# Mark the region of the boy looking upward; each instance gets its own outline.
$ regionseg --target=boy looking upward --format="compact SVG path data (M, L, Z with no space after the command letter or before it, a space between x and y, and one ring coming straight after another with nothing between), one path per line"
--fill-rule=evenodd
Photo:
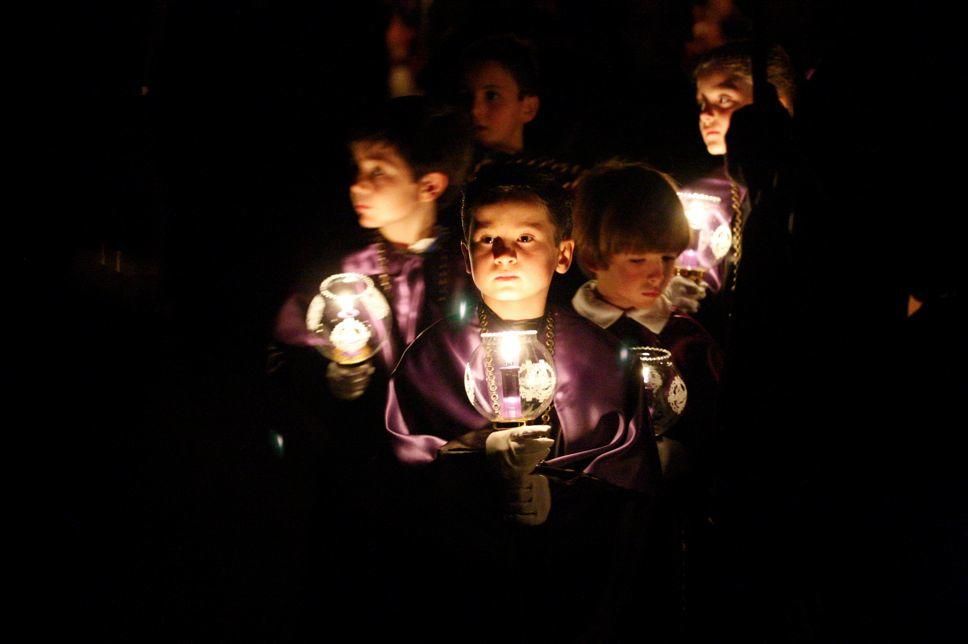
M484 166L465 190L462 211L465 262L481 300L459 320L437 322L407 349L392 377L386 416L390 442L399 463L426 476L423 494L445 498L445 510L431 513L439 534L426 556L438 561L459 560L458 579L439 583L467 606L489 605L485 598L498 596L527 610L510 612L512 634L546 639L559 631L572 636L601 616L588 609L603 597L534 592L525 583L539 577L554 587L569 580L593 594L638 570L644 522L618 529L620 513L647 498L658 467L652 439L627 420L625 373L618 344L604 332L572 312L546 304L553 275L568 270L573 254L568 197L557 181L522 165ZM493 427L470 403L464 388L465 369L484 332L534 329L551 349L559 383L545 424L505 429ZM610 567L619 542L631 550L618 572ZM485 628L504 629L504 623L495 621ZM553 624L540 617L555 611ZM487 637L508 636L507 629ZM480 628L480 617L468 618Z
M556 452L548 463L595 475L622 488L645 490L644 461L638 451L638 435L624 420L623 372L619 366L618 347L607 335L568 311L545 306L553 274L566 271L571 264L574 242L570 240L570 214L566 194L554 180L519 166L496 167L486 166L466 189L461 216L466 228L463 246L467 269L481 295L481 303L455 326L441 322L428 329L408 350L393 375L386 422L394 452L402 463L417 466L429 465L454 446L483 451L488 436L495 432L467 399L463 386L464 366L479 343L481 330L536 329L542 339L551 334L559 383L551 416L552 433L558 434ZM612 466L620 463L636 465L630 469ZM524 441L534 431L516 437Z

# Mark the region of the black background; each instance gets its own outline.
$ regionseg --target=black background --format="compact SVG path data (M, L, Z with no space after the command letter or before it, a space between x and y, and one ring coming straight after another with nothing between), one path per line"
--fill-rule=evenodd
M290 616L306 551L307 477L271 448L262 379L270 320L295 273L327 236L337 236L354 222L346 198L345 124L362 105L384 99L386 6L379 2L322 3L153 1L86 4L58 17L39 77L45 109L35 150L43 170L36 201L15 215L22 327L14 341L16 395L29 421L31 508L43 517L37 557L29 556L27 576L44 615L35 631L65 628L84 639L193 641L302 639ZM838 534L805 556L827 564L813 592L822 611L807 618L814 640L940 640L957 633L956 611L965 600L964 478L958 460L962 421L950 416L963 392L961 309L947 310L926 326L898 328L900 294L915 287L946 292L959 283L963 206L959 180L964 106L964 36L943 9L816 2L769 2L762 23L790 51L799 67L822 72L814 139L844 209L829 216L841 245L817 258L828 299L816 301L817 327L844 326L864 343L858 354L896 348L922 356L899 375L865 386L873 366L847 358L837 364L863 391L851 405L880 405L877 420L899 408L892 426L868 426L863 408L817 429L817 440L840 453L825 495L843 502L827 529ZM656 0L639 2L435 2L431 15L426 83L444 84L454 52L478 33L511 29L540 42L548 87L528 144L585 162L616 155L647 159L687 181L716 167L701 146L683 47L690 30L690 3ZM863 248L847 242L869 237ZM112 270L119 251L123 270Z

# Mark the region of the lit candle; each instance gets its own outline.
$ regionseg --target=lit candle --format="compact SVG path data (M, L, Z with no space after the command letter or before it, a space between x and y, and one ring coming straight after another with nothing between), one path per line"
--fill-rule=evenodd
M522 413L519 376L521 346L517 335L513 333L502 334L499 343L499 353L504 364L500 369L502 386L502 415L509 420L515 420L522 417Z
M339 361L343 362L350 361L361 354L366 347L371 335L365 324L348 314L344 319L335 326L330 335L330 339L337 351L341 353Z
M465 367L464 384L468 399L480 413L494 423L525 423L541 415L552 403L557 383L557 379L550 351L537 340L537 332L533 330L522 331L484 332L480 333L481 343L474 351Z
M646 364L642 366L642 384L645 385L642 389L645 393L646 399L646 403L649 407L650 413L655 403L655 378L652 377L652 369L653 368Z
M342 294L335 297L337 303L340 308L338 315L341 318L355 317L360 313L354 306L354 296L350 294Z
M648 412L650 421L654 410L654 399L655 391L658 386L657 378L658 374L653 370L651 366L647 364L642 364L642 375L644 387L642 388L643 396L644 409Z

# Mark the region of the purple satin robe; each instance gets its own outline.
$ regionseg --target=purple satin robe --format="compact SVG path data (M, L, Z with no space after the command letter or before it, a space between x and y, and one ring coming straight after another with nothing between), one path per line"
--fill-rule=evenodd
M557 309L554 359L559 381L554 404L560 426L561 456L548 460L546 465L579 471L623 488L647 492L655 464L650 461L644 435L626 419L625 374L620 359L620 347L608 334L573 312ZM432 326L408 348L391 380L386 417L391 444L398 460L407 465L426 465L436 459L440 448L450 441L471 431L489 429L489 421L479 414L466 397L463 383L465 365L480 342L480 328L471 309L472 321L456 325L445 319ZM499 330L498 324L491 324L491 330Z
M457 239L444 233L423 253L411 253L389 248L386 254L386 272L390 279L389 303L392 311L392 327L375 330L385 338L381 348L381 361L387 371L392 370L404 348L425 328L445 315L447 307L466 289L467 278ZM306 329L305 315L309 302L315 294L298 293L289 297L277 316L274 335L279 341L296 346L313 346L321 343L318 337ZM377 243L372 243L345 256L339 264L339 271L360 273L371 277L379 289L382 270ZM328 276L320 275L316 285Z

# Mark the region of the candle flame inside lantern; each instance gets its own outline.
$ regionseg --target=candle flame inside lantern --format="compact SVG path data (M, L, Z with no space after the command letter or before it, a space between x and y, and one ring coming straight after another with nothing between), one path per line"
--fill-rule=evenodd
M515 335L508 334L501 337L499 343L499 351L501 358L507 366L517 365L520 359L521 348L519 338Z
M537 340L537 332L533 330L481 332L481 344L475 351L465 369L465 389L472 404L486 417L495 422L527 422L539 416L551 403L557 383L552 357L548 349Z
M340 308L339 317L346 317L355 316L358 312L354 307L354 299L353 295L347 294L343 294L335 297L336 302Z
M709 214L707 210L703 205L697 204L691 204L685 208L685 214L691 229L696 230L701 230L709 217Z

